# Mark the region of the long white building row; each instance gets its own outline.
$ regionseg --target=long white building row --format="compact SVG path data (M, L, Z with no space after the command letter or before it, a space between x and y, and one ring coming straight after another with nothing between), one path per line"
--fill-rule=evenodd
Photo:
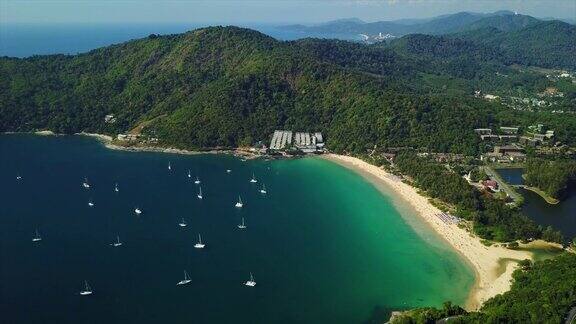
M270 146L270 150L281 150L288 149L293 147L301 150L305 152L312 152L323 148L324 144L322 134L319 132L314 133L300 132L293 133L292 131L276 130L273 135ZM294 145L292 144L294 141Z

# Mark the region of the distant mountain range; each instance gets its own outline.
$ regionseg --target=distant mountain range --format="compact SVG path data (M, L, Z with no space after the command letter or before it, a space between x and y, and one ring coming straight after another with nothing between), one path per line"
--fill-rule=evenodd
M576 70L576 26L559 20L542 20L508 11L499 11L486 14L464 12L425 19L407 19L395 21L386 21L367 23L355 18L338 20L312 26L294 25L283 27L293 31L298 31L312 36L320 34L343 35L342 39L350 39L351 34L362 35L365 42L370 43L393 40L391 45L400 51L405 47L407 53L417 53L421 51L428 54L436 52L438 45L441 49L437 54L442 55L441 50L447 50L447 45L452 50L465 50L462 54L467 56L474 55L474 49L481 49L483 58L491 57L507 65L516 64ZM419 37L424 35L436 37Z
M514 31L542 21L536 18L530 16L517 14L510 11L499 11L492 13L479 13L463 12L435 17L426 19L407 19L392 21L381 21L368 23L356 18L337 20L311 26L299 25L290 25L281 27L287 30L302 32L302 33L319 34L365 35L366 38L372 40L378 40L377 36L388 34L390 36L399 37L410 34L420 34L439 35L457 33L489 27L495 28L500 31Z
M538 21L523 28L506 32L489 25L476 30L441 36L413 34L388 42L369 45L346 41L309 38L295 41L280 41L256 31L234 27L213 27L194 30L186 33L161 36L154 35L72 56L63 55L35 56L24 59L0 57L0 132L49 129L59 133L91 132L116 134L138 129L147 135L159 138L163 145L182 148L238 147L264 140L276 129L313 130L323 131L330 140L330 149L336 152L365 152L367 148L408 146L428 148L435 151L476 154L478 137L471 129L500 122L483 101L471 97L477 88L487 93L538 92L556 84L544 75L509 67L510 65L576 69L575 26L557 21ZM518 111L501 122L514 125L542 122L557 130L556 138L564 143L576 143L576 119L558 115L527 121ZM576 84L563 82L563 109L573 109L576 96ZM105 115L114 114L115 123L106 122Z

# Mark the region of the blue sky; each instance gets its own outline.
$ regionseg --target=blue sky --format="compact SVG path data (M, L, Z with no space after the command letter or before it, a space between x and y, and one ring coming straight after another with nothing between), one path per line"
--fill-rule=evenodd
M280 24L285 23L315 23L341 18L357 17L369 21L409 18L421 18L462 11L489 12L500 10L512 10L524 14L540 17L576 18L576 0L306 0L163 0L0 0L0 22L5 23L179 23L219 23L223 24L252 23Z

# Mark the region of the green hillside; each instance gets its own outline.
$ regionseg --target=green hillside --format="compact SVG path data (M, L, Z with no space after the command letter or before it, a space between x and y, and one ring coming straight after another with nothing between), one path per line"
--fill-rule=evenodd
M510 291L492 298L487 301L478 312L467 313L460 308L447 303L443 309L425 308L410 311L395 319L392 323L397 324L420 323L433 323L443 318L452 317L449 323L563 323L570 309L576 305L576 256L572 253L565 253L553 259L537 262L533 265L528 261L523 262L523 268L515 271L513 275L513 283Z
M529 24L524 28L513 30L509 32L505 32L495 27L474 30L458 34L452 35L454 37L464 39L475 42L478 46L482 46L496 49L501 55L503 63L510 64L530 65L551 68L565 68L576 71L576 26L564 22L556 21L543 21Z
M186 148L235 147L268 140L274 129L282 128L323 131L329 139L328 145L333 151L363 153L368 149L403 146L422 147L432 150L475 154L478 150L477 137L471 129L499 122L495 118L506 111L503 107L473 98L474 89L538 91L550 84L544 76L533 73L518 72L503 65L495 53L472 42L439 37L415 35L399 40L396 46L364 45L346 42L308 39L295 42L281 42L255 31L234 27L211 27L176 35L150 37L71 56L58 55L33 57L25 59L0 58L0 131L26 131L46 128L61 133L73 133L82 131L115 134L127 131L139 125L145 125L144 132L160 138L161 144ZM576 130L576 125L557 116L550 115L539 119L558 129L557 136L569 143ZM526 124L534 121L520 113L512 116L505 115L506 121ZM106 124L103 117L113 113L118 121L114 124ZM507 73L506 78L498 76L497 72Z

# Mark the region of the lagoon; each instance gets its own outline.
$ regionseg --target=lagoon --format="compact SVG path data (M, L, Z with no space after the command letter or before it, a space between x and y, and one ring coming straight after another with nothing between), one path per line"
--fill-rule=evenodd
M552 205L548 203L541 197L537 194L531 191L524 189L517 189L524 197L524 203L521 208L522 212L539 224L545 226L551 226L556 229L561 231L567 240L569 241L576 236L576 191L569 192L566 199L562 200L559 204ZM509 169L499 169L497 170L505 182L512 184L523 184L523 180L522 175L523 169L515 168Z

